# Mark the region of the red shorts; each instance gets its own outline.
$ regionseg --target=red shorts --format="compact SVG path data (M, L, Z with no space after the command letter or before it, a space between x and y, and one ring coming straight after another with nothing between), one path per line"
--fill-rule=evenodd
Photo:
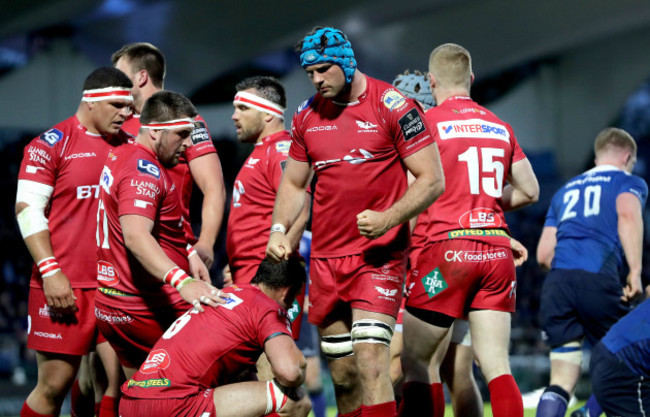
M42 288L31 287L29 292L28 309L28 328L27 347L33 350L79 356L87 354L94 349L96 343L102 343L98 338L98 332L94 312L95 294L97 289L73 289L77 311L69 314L62 314L54 312L49 308Z
M116 352L120 362L124 366L137 369L146 359L151 349L161 336L174 321L192 307L184 301L175 304L166 308L159 308L154 311L146 310L127 310L111 307L97 301L95 307L95 313L97 320L97 326Z
M207 389L196 395L182 398L137 399L125 395L120 399L119 414L122 417L156 417L167 416L171 417L178 416L217 417L213 397L213 389Z
M323 327L343 318L350 317L350 308L385 314L396 317L401 303L404 278L406 271L407 255L405 250L378 256L372 256L368 254L361 254L332 258L312 258L310 268L309 322L318 326Z
M240 261L235 265L231 264L230 269L232 276L234 284L249 284L256 274L260 264L261 260L250 260L248 261Z
M471 240L458 239L434 242L426 246L419 256L414 271L413 280L414 284L406 306L442 313L455 318L466 318L470 309L482 309L511 312L515 312L516 294L516 276L512 249Z

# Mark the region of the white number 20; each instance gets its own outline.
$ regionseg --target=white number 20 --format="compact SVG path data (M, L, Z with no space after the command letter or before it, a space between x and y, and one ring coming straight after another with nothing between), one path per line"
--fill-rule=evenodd
M584 190L584 196L583 213L584 217L588 217L600 214L601 185L594 185L592 186L587 186ZM580 189L574 189L566 192L563 197L563 202L566 206L559 222L575 217L578 213L573 210L580 198Z

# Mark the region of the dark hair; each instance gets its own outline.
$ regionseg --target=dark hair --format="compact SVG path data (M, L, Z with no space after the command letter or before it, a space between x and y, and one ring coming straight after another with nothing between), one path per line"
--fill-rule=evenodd
M145 103L143 107L140 119L141 124L147 124L153 121L162 122L188 117L193 118L198 114L196 109L189 99L182 95L171 91L165 90L154 93Z
M278 263L273 263L266 258L261 262L255 275L250 284L258 284L262 283L273 289L290 287L289 295L294 298L302 287L306 280L306 274L303 262L299 258L291 257L288 261L284 260Z
M83 84L83 90L88 90L112 87L119 87L132 88L133 86L132 82L123 72L112 67L101 67L96 69L88 75Z
M154 85L159 88L163 88L163 84L165 75L165 60L161 51L151 43L141 42L124 45L110 57L114 66L119 59L123 57L127 60L132 72L146 70Z
M243 80L236 84L235 88L237 92L249 89L256 89L259 96L279 105L284 108L286 108L286 96L284 88L277 78L269 76L253 76Z

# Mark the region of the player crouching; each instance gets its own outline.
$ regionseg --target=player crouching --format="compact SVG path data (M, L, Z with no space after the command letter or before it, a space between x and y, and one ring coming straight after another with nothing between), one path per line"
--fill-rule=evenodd
M231 296L226 304L215 307L206 306L204 313L192 309L175 321L156 344L140 369L122 388L124 396L120 406L120 416L125 417L195 416L214 417L307 416L311 408L309 400L300 387L304 381L306 362L293 340L287 310L305 282L305 270L295 258L275 265L264 259L250 284L229 287L225 291ZM270 382L255 381L241 382L238 377L252 368L262 351L268 356L275 379Z

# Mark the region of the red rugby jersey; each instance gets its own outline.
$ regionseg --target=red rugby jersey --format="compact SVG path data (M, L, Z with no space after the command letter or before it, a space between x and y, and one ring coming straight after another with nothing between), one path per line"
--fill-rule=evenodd
M149 274L125 246L122 230L119 217L123 215L140 215L155 221L152 234L166 255L183 270L188 271L188 262L186 248L187 242L183 229L183 220L180 199L169 176L152 151L139 144L132 144L120 148L108 156L100 180L100 206L96 216L99 226L97 240L99 248L97 252L97 279L99 283L97 299L109 306L139 310L150 309L154 306L165 306L181 301L179 293L170 285L164 284L160 279Z
M122 386L123 395L133 398L182 398L200 393L201 391L234 382L243 371L255 369L255 363L263 351L264 343L273 336L280 334L291 336L290 324L286 311L257 287L245 284L240 286L233 286L223 290L231 295L228 303L215 307L205 306L205 312L199 313L192 309L178 319L169 328L152 349L147 359L133 377Z
M54 188L45 212L49 222L50 237L54 253L64 274L68 277L73 288L96 288L95 259L96 246L95 239L100 174L106 157L111 150L128 142L132 137L124 131L119 131L117 135L106 137L91 133L73 116L60 123L32 140L24 149L24 154L17 179L37 182ZM38 270L34 264L30 283L31 287L42 287L42 279Z
M216 149L213 144L212 139L204 119L200 115L196 117L195 126L191 138L191 146L186 149L178 164L172 168L167 170L181 197L184 220L184 229L187 240L191 243L195 243L197 239L192 231L189 212L191 197L193 186L193 179L189 167L189 162L198 157L211 153L216 153ZM135 115L124 122L123 129L136 137L140 128L140 115Z
M291 138L288 131L283 131L268 136L256 144L252 152L240 170L235 180L227 227L226 246L230 268L236 283L248 283L253 277L238 276L241 266L252 262L259 264L265 256L265 250L269 237L273 208L278 188L291 143Z
M425 117L434 134L440 154L446 182L445 191L428 209L429 222L416 225L426 229L417 231L427 236L429 241L434 241L460 237L469 239L487 241L509 247L509 241L502 236L509 232L501 202L502 192L512 164L525 158L510 125L502 121L491 112L467 97L451 97L439 105L427 111ZM500 235L481 229L501 229Z
M336 103L317 94L300 105L292 123L292 144L289 155L295 160L309 162L315 171L318 181L314 191L312 257L334 257L361 253L372 248L381 247L393 250L404 250L408 244L408 223L397 226L378 239L371 240L361 236L358 230L356 215L366 209L384 211L402 196L407 188L406 170L401 161L434 141L417 102L405 97L389 84L366 76L367 88L356 103Z

